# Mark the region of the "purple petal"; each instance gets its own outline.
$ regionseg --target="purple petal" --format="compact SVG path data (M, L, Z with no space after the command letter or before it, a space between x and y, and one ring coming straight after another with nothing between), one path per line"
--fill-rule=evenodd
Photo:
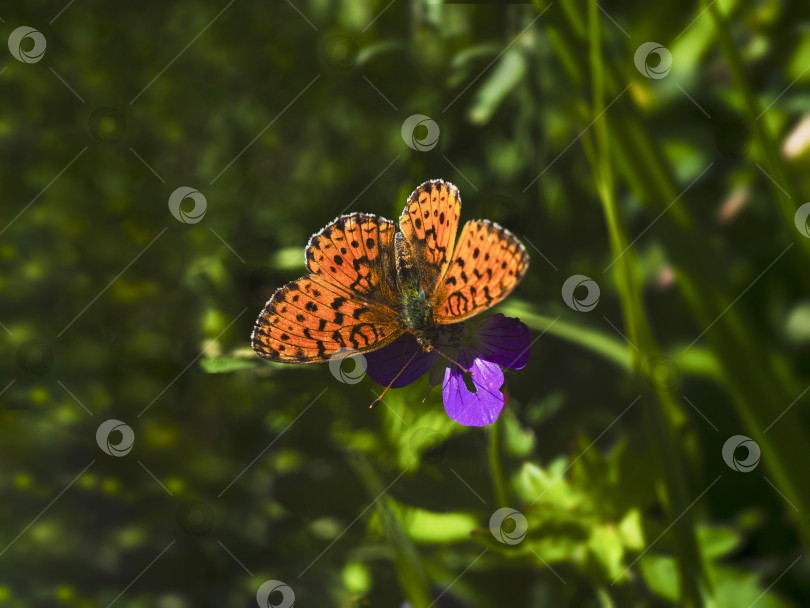
M473 372L472 381L476 389L475 394L469 391L464 381L462 371L452 365L446 369L442 393L446 412L451 419L465 426L483 426L493 423L498 417L504 406L505 396L499 391L504 382L504 375L498 364L478 358L473 358L470 348L462 348L459 352L459 362Z
M477 350L476 355L486 360L511 369L521 369L527 365L530 353L531 339L529 328L517 318L510 318L499 313L490 316L481 322L475 329L475 336L477 344Z
M406 333L389 345L365 355L367 365L366 373L373 381L385 387L402 371L396 382L391 384L392 389L405 386L413 382L426 373L439 357L435 352L425 352L412 334ZM414 354L414 359L403 369Z

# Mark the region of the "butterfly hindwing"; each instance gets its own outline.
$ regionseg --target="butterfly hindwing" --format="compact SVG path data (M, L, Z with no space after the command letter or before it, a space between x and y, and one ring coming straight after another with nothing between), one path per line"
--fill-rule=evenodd
M458 226L461 202L458 190L453 184L438 179L427 181L416 188L409 198L400 218L400 229L407 244L407 253L413 261L420 285L426 293L432 293L437 286L438 278L443 275L449 265Z
M485 220L467 222L462 230L449 267L440 280L434 295L434 317L437 323L443 324L454 323L471 317L495 305L508 295L522 279L528 268L529 259L524 247L512 233L495 223Z
M316 276L311 275L289 283L275 292L258 319L252 335L252 346L259 355L269 360L292 363L309 363L327 360L339 351L352 355L349 351L368 352L388 344L400 335L402 331L391 316L384 311L368 306L352 298L350 293Z

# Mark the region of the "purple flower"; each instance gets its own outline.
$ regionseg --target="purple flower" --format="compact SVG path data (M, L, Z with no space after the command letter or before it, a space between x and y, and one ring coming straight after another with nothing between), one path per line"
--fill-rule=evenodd
M429 371L431 388L441 383L444 406L449 417L464 426L484 426L495 422L504 406L505 396L501 391L504 381L503 367L515 370L522 369L528 363L530 344L529 328L518 319L495 314L476 324L469 322L443 326L434 351L424 352L412 334L405 334L390 345L366 355L367 373L376 383L397 388L410 384ZM467 377L458 366L439 354L436 349L473 373ZM412 356L412 361L403 369Z

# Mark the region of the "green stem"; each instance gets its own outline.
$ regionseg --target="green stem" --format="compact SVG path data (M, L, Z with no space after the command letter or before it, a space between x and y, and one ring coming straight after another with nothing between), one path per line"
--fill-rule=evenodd
M679 452L673 433L680 425L682 418L679 405L664 391L659 391L657 396L650 390L645 388L643 366L657 351L642 300L643 285L635 251L630 245L616 200L610 141L609 118L605 114L593 126L596 144L594 170L597 187L608 226L612 255L616 261L613 271L621 303L625 327L630 344L636 346L631 353L635 378L645 397L645 419L658 445L659 466L664 475L667 509L669 517L674 523L673 534L679 571L680 605L698 608L703 605L700 580L706 581L694 528L688 509L687 486ZM594 103L593 116L601 116L605 107L605 85L600 16L596 0L590 0L589 5L589 22L590 58Z
M499 507L509 506L507 494L500 461L499 442L500 429L501 425L499 417L491 426L489 430L489 438L490 442L489 449L489 453L490 467L492 472L495 496Z
M415 544L402 527L391 507L388 495L381 497L385 489L385 485L379 474L372 465L365 454L358 452L350 456L349 463L365 486L370 497L377 497L374 504L384 534L394 550L394 564L403 594L414 608L430 608L434 602L428 578L422 564L420 554Z

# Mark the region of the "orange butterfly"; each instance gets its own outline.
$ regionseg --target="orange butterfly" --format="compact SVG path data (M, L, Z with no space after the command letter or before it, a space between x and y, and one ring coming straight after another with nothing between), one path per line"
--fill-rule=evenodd
M468 221L455 244L461 203L457 187L440 179L424 182L410 195L396 231L394 223L376 215L357 213L341 216L311 237L306 249L306 265L311 274L280 287L267 303L255 325L251 338L255 353L269 360L290 363L311 363L375 350L387 345L406 332L413 333L425 351L433 350L441 326L463 321L497 304L514 289L528 270L528 255L516 236L497 224L486 220Z

